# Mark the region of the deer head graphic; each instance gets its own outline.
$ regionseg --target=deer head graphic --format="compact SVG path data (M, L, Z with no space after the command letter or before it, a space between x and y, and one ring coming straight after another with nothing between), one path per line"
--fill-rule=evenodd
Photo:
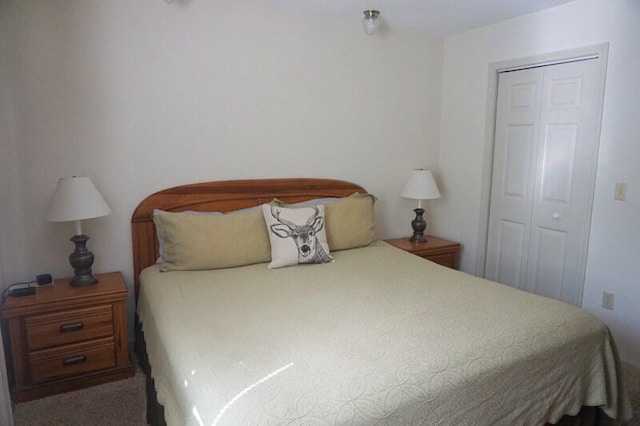
M317 206L313 206L314 214L308 218L307 222L303 225L299 225L290 221L280 217L281 210L271 205L271 215L279 222L270 226L271 231L277 236L281 238L292 238L298 250L298 263L302 264L331 262L333 259L324 249L318 240L317 233L324 228L324 217L319 215L319 210Z

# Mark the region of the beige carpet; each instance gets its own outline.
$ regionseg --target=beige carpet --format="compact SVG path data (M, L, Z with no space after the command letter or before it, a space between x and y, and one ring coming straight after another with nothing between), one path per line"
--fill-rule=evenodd
M14 412L15 426L46 426L60 425L69 426L102 425L106 426L115 425L145 426L145 379L143 374L138 368L134 377L127 379L73 392L66 393L16 405ZM640 426L640 368L625 366L624 371L625 385L629 393L634 411L634 417L628 426Z
M624 366L623 369L623 373L625 388L627 389L633 410L633 419L627 424L630 426L640 426L640 367Z
M15 405L14 412L14 426L83 426L96 425L141 426L146 425L146 410L145 377L139 367L135 372L135 376L130 378L76 391L56 395Z

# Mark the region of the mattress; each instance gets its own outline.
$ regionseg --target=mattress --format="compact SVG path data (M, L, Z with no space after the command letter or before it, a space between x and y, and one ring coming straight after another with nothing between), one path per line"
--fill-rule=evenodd
M182 271L160 272L157 264L142 271L138 310L159 402L165 407L165 419L168 425L255 425L262 424L361 425L538 425L557 422L564 414L576 414L582 406L599 406L612 418L628 418L631 411L622 391L617 354L608 328L595 316L575 307L452 270L379 242L371 246L332 253L335 263L267 270L266 264L207 271Z

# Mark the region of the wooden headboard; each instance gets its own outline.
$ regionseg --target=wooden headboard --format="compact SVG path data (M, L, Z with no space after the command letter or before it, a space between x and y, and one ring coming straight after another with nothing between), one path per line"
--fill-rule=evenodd
M145 198L137 207L132 216L132 229L133 257L136 299L139 291L139 274L145 268L155 263L158 256L158 244L155 227L152 218L153 210L158 209L174 212L189 210L227 212L263 204L277 198L289 204L316 198L349 196L355 192L366 193L363 188L350 182L329 179L297 178L295 179L272 179L221 181L192 184L174 187L157 192Z

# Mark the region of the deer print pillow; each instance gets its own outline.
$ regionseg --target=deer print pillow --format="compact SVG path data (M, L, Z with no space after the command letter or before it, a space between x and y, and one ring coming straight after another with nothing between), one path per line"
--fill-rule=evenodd
M301 208L287 208L264 204L262 207L271 246L271 261L268 265L269 269L301 264L313 264L333 262L334 258L330 255L325 231L324 206L320 205Z

